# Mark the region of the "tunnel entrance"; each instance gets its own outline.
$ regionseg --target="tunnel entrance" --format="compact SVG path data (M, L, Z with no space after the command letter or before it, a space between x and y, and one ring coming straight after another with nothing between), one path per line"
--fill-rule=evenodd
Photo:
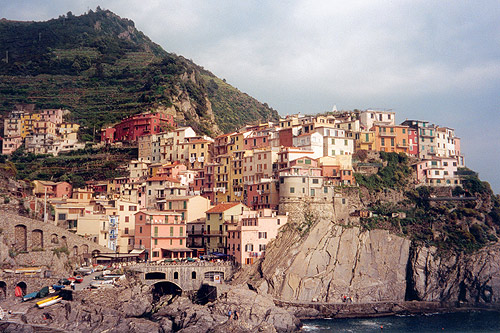
M164 282L159 282L154 284L152 289L153 299L154 303L162 302L166 302L170 303L176 296L180 296L183 290L179 286L174 283L166 281L162 281Z

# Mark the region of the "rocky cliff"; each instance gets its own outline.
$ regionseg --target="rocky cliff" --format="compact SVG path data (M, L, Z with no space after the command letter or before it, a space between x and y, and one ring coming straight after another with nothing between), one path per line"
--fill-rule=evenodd
M340 224L335 213L319 215L321 217L312 220L308 232L304 233L300 228L307 220L311 220L311 212L318 211L325 212L324 208L314 208L312 203L301 213L297 211L290 215L290 223L269 247L256 272L249 281L262 292L266 292L282 301L340 303L343 295L350 296L356 303L420 301L466 303L473 306L479 305L498 304L500 300L500 247L496 245L489 246L470 254L459 252L443 252L434 247L418 245L406 238L381 229L367 230L357 226Z

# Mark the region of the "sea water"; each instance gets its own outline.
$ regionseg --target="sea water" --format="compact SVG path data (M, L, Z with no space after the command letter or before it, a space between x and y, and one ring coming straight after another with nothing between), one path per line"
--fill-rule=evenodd
M333 319L307 320L303 321L303 332L370 332L500 332L500 312L486 311L468 311L454 313L422 315L398 316L392 316L373 318L343 319Z

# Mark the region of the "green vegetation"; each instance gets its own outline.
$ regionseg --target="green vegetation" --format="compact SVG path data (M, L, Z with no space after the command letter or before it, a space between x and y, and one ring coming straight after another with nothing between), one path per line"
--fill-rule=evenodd
M68 248L66 246L62 246L62 247L52 249L52 252L59 258L62 253L66 254L68 257L70 253Z
M459 200L435 200L446 188L439 189L425 186L413 188L407 185L411 182L412 171L409 166L406 156L392 153L380 153L380 157L386 166L379 169L378 173L370 176L355 174L358 184L368 189L374 198L384 198L376 193L383 190L387 193L393 191L396 196L398 191L405 190L404 199L399 202L373 201L368 208L372 211L373 216L360 219L361 227L366 230L370 230L378 228L389 230L394 233L410 238L415 243L430 246L435 246L441 251L454 251L473 252L493 242L497 242L500 231L500 196L494 195L489 184L480 180L477 174L471 170L463 168L458 172L461 177L462 186L457 186L449 189L451 196L459 198Z
M354 174L357 183L361 186L365 187L371 191L380 191L384 189L390 189L403 188L408 184L408 180L411 175L411 169L408 164L408 158L406 154L402 153L399 154L393 153L380 152L380 158L388 164L379 170L377 174L367 176L357 173Z
M126 170L118 167L129 161L137 157L137 148L113 148L107 147L99 149L88 148L60 155L56 157L45 155L24 154L22 150L16 151L12 156L12 162L14 163L18 173L18 179L29 180L41 180L64 181L70 182L75 187L83 187L86 180L101 180L110 179L116 177L126 176Z
M47 108L67 108L72 112L70 120L81 123L81 138L86 141L96 139L96 132L102 127L116 122L128 116L163 106L176 114L176 121L181 125L189 125L201 133L212 134L213 121L208 113L208 99L212 104L216 121L225 132L242 126L248 121L277 119L277 112L247 95L236 90L207 71L182 57L168 53L135 28L133 21L121 18L109 11L98 9L77 17L70 13L45 22L18 22L5 20L0 22L0 48L4 51L0 68L0 113L4 115L11 111L15 103L34 103L38 109ZM196 114L184 113L176 103L181 100L191 102Z

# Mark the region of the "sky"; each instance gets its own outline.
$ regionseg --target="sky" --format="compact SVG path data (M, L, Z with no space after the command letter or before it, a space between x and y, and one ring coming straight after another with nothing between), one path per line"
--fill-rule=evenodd
M57 17L70 11L75 15L80 15L99 6L134 21L137 28L166 50L192 60L239 89L274 108L281 114L314 114L331 110L335 105L338 110L390 109L396 112L396 120L417 119L454 129L461 141L467 167L479 172L480 178L489 182L495 193L500 193L500 176L496 171L500 164L500 89L500 1L429 0L369 1L306 0L272 1L253 0L237 1L145 0L141 1L123 0L96 1L92 0L54 0L48 1L0 0L0 18L41 21Z

